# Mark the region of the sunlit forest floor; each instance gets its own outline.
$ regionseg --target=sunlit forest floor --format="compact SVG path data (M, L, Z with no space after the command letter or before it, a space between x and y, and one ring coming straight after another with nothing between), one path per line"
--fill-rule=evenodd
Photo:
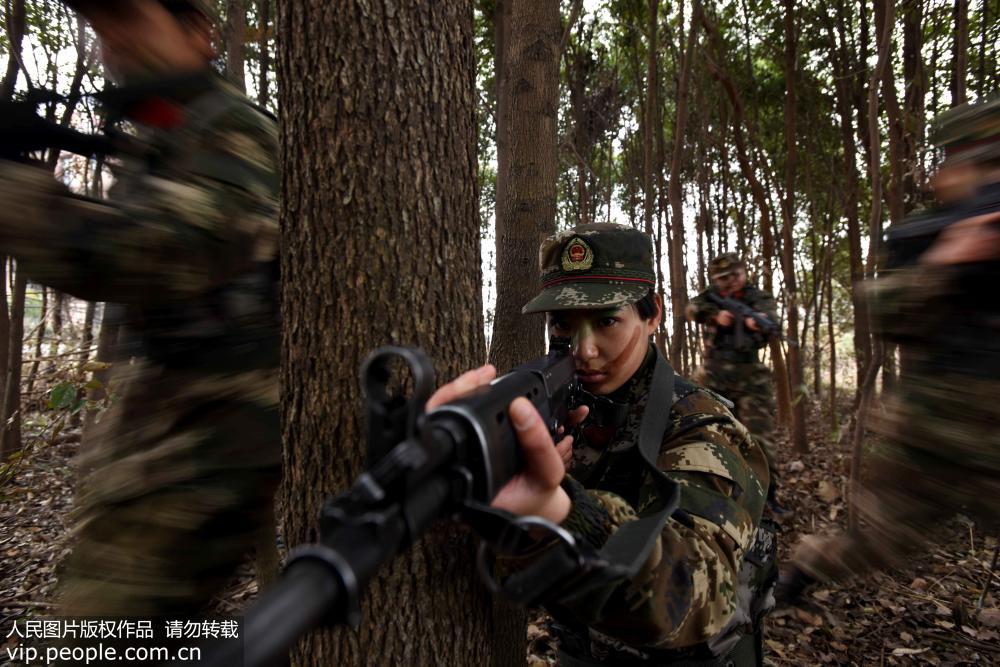
M848 585L813 589L801 607L779 610L769 617L766 639L768 665L836 665L913 664L956 665L1000 663L1000 577L995 576L983 609L977 612L976 604L986 578L996 537L959 515L939 528L940 542L929 550L914 555L903 569L874 575ZM68 551L70 518L75 471L71 460L81 446L71 433L64 433L59 444L45 444L25 430L30 449L12 480L0 487L0 631L5 638L11 621L26 614L45 615L53 610L53 594L59 563ZM783 522L781 555L786 555L802 535L814 532L827 533L843 527L846 521L845 488L849 465L848 445L831 436L828 417L815 411L810 420L812 450L804 456L793 453L786 439L780 442L783 502L795 513ZM216 603L217 612L233 614L256 595L257 587L250 561ZM552 664L554 655L543 616L537 616L529 628L529 665Z

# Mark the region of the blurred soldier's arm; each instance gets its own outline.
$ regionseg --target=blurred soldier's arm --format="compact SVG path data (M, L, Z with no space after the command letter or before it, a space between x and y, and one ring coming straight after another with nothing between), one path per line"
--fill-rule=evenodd
M1000 213L993 213L967 219L949 226L921 257L919 263L925 266L941 266L988 261L1000 258Z
M635 579L615 581L570 602L563 598L547 601L574 615L579 621L628 644L650 647L681 647L696 644L717 635L733 617L737 607L738 575L743 557L754 541L768 483L766 462L747 432L718 401L701 389L675 403L673 434L663 444L657 465L682 487L681 507L665 525L659 543ZM519 429L527 467L513 492L506 486L494 503L517 514L534 513L553 520L599 549L617 530L642 514L620 497L604 491L587 490L571 478L564 478L550 440L537 414L525 425L512 408L511 415ZM654 500L655 488L647 476L638 506L645 507ZM546 499L531 507L517 502L528 496ZM514 561L508 565L515 568L528 565Z
M954 322L949 319L956 316L955 307L969 288L967 270L964 265L996 261L1000 256L1000 214L989 214L964 220L948 227L914 265L888 271L865 285L865 296L874 304L871 310L875 331L893 341L902 343L928 338L933 332L953 326Z
M173 143L190 151L178 160L183 169L124 175L128 180L127 193L115 202L76 196L44 170L12 162L0 162L0 252L14 256L32 279L87 300L126 302L165 297L181 297L213 288L259 261L272 261L278 232L276 210L278 183L275 162L277 144L274 123L245 103L238 103L195 131L190 124L177 128Z
M707 289L689 301L685 309L685 313L688 319L699 324L705 324L713 322L718 315L720 311L719 307L706 299Z

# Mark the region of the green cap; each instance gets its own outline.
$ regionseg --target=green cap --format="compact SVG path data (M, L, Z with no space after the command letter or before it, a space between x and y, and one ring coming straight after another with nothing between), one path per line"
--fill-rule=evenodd
M710 260L708 268L709 276L712 280L731 274L740 269L746 267L743 261L736 253L728 252L720 255Z
M524 306L522 313L529 313L573 309L602 309L619 307L641 300L656 285L652 257L652 244L649 236L641 231L620 225L600 223L577 226L550 237L542 243L540 249L541 293Z
M1000 95L989 101L973 104L966 103L955 107L939 115L933 122L930 141L944 149L946 161L953 164L968 162L986 162L1000 160Z

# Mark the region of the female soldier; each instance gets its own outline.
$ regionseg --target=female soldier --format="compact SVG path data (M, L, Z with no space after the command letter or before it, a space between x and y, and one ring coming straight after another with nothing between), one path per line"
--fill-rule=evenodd
M523 308L525 313L547 312L550 335L570 338L579 376L584 388L598 399L575 444L568 472L559 454L572 443L568 436L556 448L538 414L526 399L515 400L508 410L525 455L525 469L502 489L492 504L516 515L536 515L559 525L594 550L622 553L608 545L623 528L663 510L639 566L623 577L621 563L595 560L545 592L543 601L555 618L562 665L627 664L760 664L760 626L773 581L773 533L759 529L769 479L765 455L719 397L676 376L650 340L662 317L661 298L656 294L650 238L642 232L614 224L583 225L547 239L540 248L542 292ZM465 375L435 395L435 404L493 378L491 366ZM542 564L547 548L541 548L509 565L520 573ZM680 503L671 513L663 495L680 486ZM650 454L640 444L655 427ZM618 542L643 542L642 535ZM553 579L542 571L536 581Z

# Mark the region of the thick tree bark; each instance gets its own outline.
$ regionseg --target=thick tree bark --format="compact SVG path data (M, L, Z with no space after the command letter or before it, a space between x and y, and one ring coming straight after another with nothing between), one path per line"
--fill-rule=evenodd
M544 321L542 315L522 316L521 309L539 291L538 250L541 240L555 232L557 161L558 81L562 27L557 0L510 0L510 30L504 35L505 51L502 73L501 107L498 120L498 150L510 151L501 165L496 217L497 299L489 360L502 372L544 352Z
M344 0L334 4L315 1L278 4L283 197L281 210L283 323L282 397L285 479L282 489L284 534L290 546L315 539L322 497L345 487L364 469L363 399L357 378L362 359L381 344L418 345L434 357L441 381L483 361L479 218L476 199L476 107L472 4L466 0L402 4L385 0ZM294 653L298 664L352 665L361 663L479 665L489 662L490 601L474 572L474 548L466 532L446 525L432 531L380 571L365 595L363 622L359 629L319 630L304 639Z
M225 71L226 79L242 92L246 93L245 70L245 44L247 28L246 0L226 0L226 16L223 32L226 54Z
M795 218L795 184L797 161L796 115L797 111L795 82L796 78L796 58L797 42L795 30L795 3L791 0L785 0L784 24L785 28L785 127L786 153L782 235L783 244L782 251L787 311L787 331L790 338L799 340L798 321L798 293L794 262L794 249L793 230ZM803 369L799 346L789 345L787 359L793 405L791 437L794 448L799 452L808 451L805 409L806 396L804 389Z

